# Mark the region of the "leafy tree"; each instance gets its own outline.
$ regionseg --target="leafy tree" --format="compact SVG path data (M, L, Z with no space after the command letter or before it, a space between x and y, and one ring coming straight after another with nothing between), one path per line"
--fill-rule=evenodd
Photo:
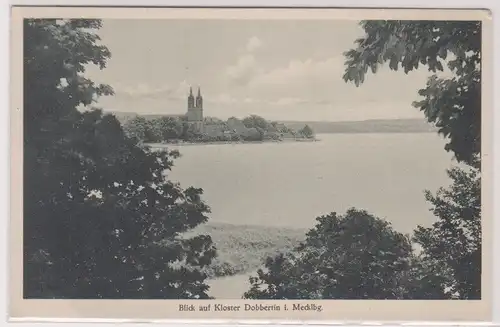
M263 139L263 132L262 130L258 128L252 127L253 128L248 128L244 136L244 139L247 141L262 141Z
M164 129L162 129L163 123L160 119L148 120L143 117L139 116L127 121L124 125L124 130L128 137L134 137L141 141L148 143L152 143L161 142L164 138Z
M446 296L467 299L478 299L481 295L481 243L480 214L481 192L480 177L481 119L481 23L473 21L466 22L422 21L363 21L361 25L366 35L356 41L358 47L345 53L346 61L345 81L352 81L358 86L362 83L369 68L374 74L382 63L389 62L390 69L395 70L402 68L406 74L424 64L432 72L442 71L445 63L454 76L450 78L439 78L435 75L430 77L425 88L418 92L424 100L413 102L414 106L424 112L429 122L435 123L440 133L449 139L445 149L454 153L458 161L464 162L473 167L466 169L454 168L448 172L454 184L447 190L441 188L435 196L427 191L426 196L433 206L433 212L440 219L430 228L419 227L416 231L414 239L423 246L422 265L434 271L434 276L447 286Z
M156 126L159 131L161 135L161 140L165 141L172 139L177 139L181 136L183 129L182 123L177 119L173 117L162 117L157 119L153 120L152 124Z
M192 140L199 136L198 133L194 127L186 121L182 122L182 131L181 138L184 140L189 141L187 140Z
M147 121L144 117L138 116L128 121L124 124L124 130L127 135L127 136L135 138L138 140L143 141L146 139L146 133L148 128Z
M259 270L257 277L250 278L251 288L243 297L262 299L398 299L411 297L409 286L422 287L415 283L411 270L411 264L413 259L411 243L408 237L393 230L389 223L362 210L349 209L344 216L334 213L317 218L318 224L307 233L306 241L291 252L268 258L265 265L267 271Z
M148 143L157 143L162 141L163 139L163 132L160 125L157 120L146 120L145 140L144 141Z
M208 286L204 284L205 274L200 271L209 264L215 253L210 237L201 235L190 238L183 237L184 232L206 221L209 209L201 199L202 190L190 187L185 189L167 179L166 175L178 153L163 151L154 152L137 145L137 140L126 136L116 118L96 110L81 112L77 109L80 105L89 106L98 95L112 94L112 89L105 85L97 85L83 77L86 64L97 64L103 69L110 54L106 47L98 44L99 38L95 31L102 25L99 20L29 20L24 21L24 264L24 296L30 298L50 297L63 298L207 298Z
M440 265L439 262L430 259L421 255L417 255L413 254L411 259L410 270L404 273L400 283L405 287L404 294L407 295L403 298L414 299L423 299L427 300L438 299L450 299L450 294L446 291L446 287L452 278L449 269Z
M358 86L363 82L368 71L377 72L379 66L388 61L391 70L403 69L407 73L425 64L431 72L442 71L445 63L454 74L453 78L439 78L435 75L430 77L425 88L421 89L418 93L424 99L413 103L415 107L423 111L428 121L434 123L439 128L439 132L450 140L444 149L453 152L459 161L479 164L474 159L480 153L481 143L481 22L471 21L362 21L361 25L365 32L365 36L356 40L357 47L346 52L346 69L343 77L345 81L352 81Z
M305 125L304 128L299 131L300 134L307 138L312 138L314 136L314 132L313 131L309 125Z
M481 299L481 216L480 177L478 169L472 168L465 169L456 167L448 171L449 175L453 182L449 189L440 188L434 196L428 190L425 197L432 205L432 211L439 219L430 229L419 226L415 232L414 240L423 247L423 259L435 265L440 265L448 270L451 276L445 285L449 291L447 295L465 299Z
M268 129L269 122L262 117L261 117L257 115L250 115L252 116L245 117L242 121L246 128L255 128L259 129L264 130L264 131Z
M220 119L215 117L205 117L204 119L204 123L207 125L217 125L222 123L224 122Z

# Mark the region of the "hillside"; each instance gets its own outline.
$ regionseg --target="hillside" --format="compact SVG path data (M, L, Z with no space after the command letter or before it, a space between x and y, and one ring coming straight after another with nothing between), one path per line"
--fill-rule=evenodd
M317 134L334 133L422 133L435 132L437 129L423 119L395 119L393 120L374 120L356 121L334 122L308 121L310 122L294 121L281 121L292 129L301 128L306 124L310 126Z

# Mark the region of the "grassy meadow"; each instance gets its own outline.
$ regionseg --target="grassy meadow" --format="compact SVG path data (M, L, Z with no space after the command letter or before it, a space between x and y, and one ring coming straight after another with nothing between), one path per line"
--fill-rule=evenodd
M308 230L302 229L281 228L245 225L237 225L221 223L207 223L196 228L193 232L197 234L203 234L210 235L216 246L218 255L207 270L208 278L213 278L243 274L253 271L263 266L263 261L269 256L281 251L285 251L291 249L296 246L305 239L305 234Z

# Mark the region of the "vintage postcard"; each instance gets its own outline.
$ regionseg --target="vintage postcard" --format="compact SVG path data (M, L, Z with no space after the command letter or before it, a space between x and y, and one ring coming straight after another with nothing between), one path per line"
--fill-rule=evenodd
M12 8L12 184L10 318L105 318L110 319L235 321L263 319L270 321L487 321L491 319L492 243L492 88L491 15L485 10L308 9L18 7Z

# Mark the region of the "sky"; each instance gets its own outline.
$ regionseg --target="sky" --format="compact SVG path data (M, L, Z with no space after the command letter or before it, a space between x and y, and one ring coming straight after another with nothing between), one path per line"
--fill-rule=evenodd
M232 116L239 117L256 114L271 120L333 121L345 121L375 119L423 118L423 114L410 105L418 98L417 90L423 88L430 73L424 68L405 75L402 71L394 72L385 67L378 71L376 75L369 75L360 87L343 81L344 63L343 53L354 46L354 40L364 34L357 21L339 20L187 20L174 19L154 20L103 20L103 27L97 32L112 54L105 69L101 70L93 66L87 68L86 75L96 82L109 84L115 89L115 96L101 97L96 105L106 110L147 114L182 114L186 112L189 87L195 92L199 86L204 99L204 115L226 119Z

